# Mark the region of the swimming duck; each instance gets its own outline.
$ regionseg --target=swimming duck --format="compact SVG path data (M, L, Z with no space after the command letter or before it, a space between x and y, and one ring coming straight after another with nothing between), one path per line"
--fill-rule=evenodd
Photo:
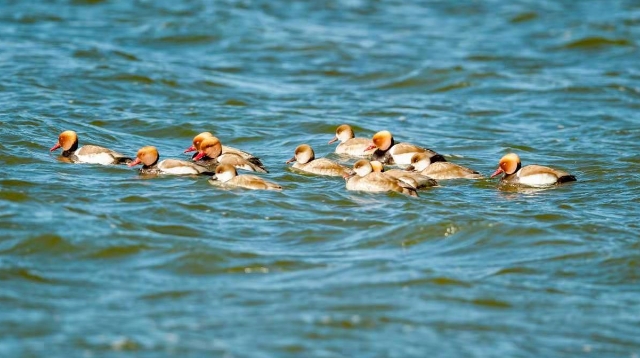
M234 166L227 164L221 164L216 168L214 176L208 181L213 185L220 185L230 187L237 187L255 190L282 190L282 186L264 179L254 175L237 175L237 172Z
M249 153L236 148L231 147L222 145L222 154L233 154L238 155L253 162L258 162L259 166L263 166L259 158ZM213 137L213 134L209 132L202 132L194 137L193 141L193 145L186 149L184 153L195 151L199 151L201 142L208 137ZM194 156L198 154L196 153Z
M373 172L380 172L397 180L401 180L413 186L417 189L422 189L439 185L438 184L437 181L429 177L416 172L412 172L404 170L396 169L385 170L383 164L378 161L371 161L370 164L372 166Z
M372 160L377 160L384 164L390 164L405 165L410 164L411 158L415 153L425 153L428 155L432 162L443 162L447 160L444 157L433 150L421 147L408 143L398 143L396 144L392 135L389 131L384 130L376 133L373 137L369 145L365 150L377 148L372 155Z
M352 173L350 169L327 158L321 158L315 159L315 155L313 149L308 144L301 144L295 150L294 157L285 162L288 164L295 161L292 167L302 171L318 175L333 176L341 176Z
M359 156L359 157L372 155L375 150L375 148L367 149L371 141L365 138L356 138L350 125L344 124L337 127L335 137L328 142L329 145L339 140L340 144L335 148L335 153L340 154L344 154L352 156Z
M414 171L437 180L442 180L463 178L468 179L479 179L484 177L476 171L469 168L448 162L431 162L431 158L425 153L415 153L411 159L411 165L405 169L408 171Z
M222 154L222 145L219 139L216 137L210 136L212 137L205 137L200 143L198 153L192 158L195 163L206 167L213 171L220 164L229 164L239 169L251 171L267 173L267 169L262 164L259 160L253 161L250 159L246 159L239 155L231 153Z
M379 172L373 172L373 168L369 161L363 159L356 162L353 167L355 174L349 175L345 175L347 190L378 192L384 192L393 191L412 196L418 196L418 195L414 186L400 180L398 180Z
M500 159L498 168L491 176L492 178L504 172L504 176L501 179L501 183L516 185L523 185L533 187L540 187L554 185L577 180L576 177L566 172L543 166L537 165L529 165L522 167L520 159L518 155L514 153L508 153Z
M150 146L144 146L137 153L136 159L127 166L132 167L142 163L143 167L139 170L141 174L159 174L182 175L205 174L211 174L207 170L207 168L191 162L173 159L166 159L159 162L159 154L156 147Z
M79 148L78 147L78 140L77 133L70 130L62 132L59 136L58 141L50 150L52 152L62 147L63 151L62 156L69 159L70 161L78 163L86 163L107 165L114 164L126 164L132 161L132 159L110 149L99 146L91 145L85 145Z

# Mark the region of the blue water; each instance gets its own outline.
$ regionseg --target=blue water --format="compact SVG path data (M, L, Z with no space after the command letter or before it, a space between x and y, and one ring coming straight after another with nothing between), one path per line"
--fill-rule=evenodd
M156 357L160 356L287 357L636 357L640 356L640 288L639 198L640 128L640 5L635 1L391 1L355 0L312 2L266 1L1 1L0 5L0 357ZM415 197L346 191L342 178L315 177L290 170L284 163L300 143L312 144L317 154L352 164L326 143L340 123L352 124L358 136L368 137L385 128L399 140L425 145L445 155L447 159L491 175L501 155L517 151L525 165L537 163L572 172L579 182L547 190L522 192L498 190L496 180L448 181ZM100 144L133 156L143 145L155 145L163 158L189 158L182 153L197 133L210 130L225 143L258 154L271 172L263 177L285 186L282 192L221 190L196 177L142 177L132 168L68 164L48 152L62 130L76 130L82 144Z

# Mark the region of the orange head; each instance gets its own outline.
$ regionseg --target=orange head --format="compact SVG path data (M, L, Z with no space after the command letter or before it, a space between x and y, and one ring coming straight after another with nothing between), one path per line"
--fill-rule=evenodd
M496 170L490 177L494 177L504 172L507 176L513 174L520 169L521 165L520 159L518 155L514 153L509 153L504 156L500 159L498 168Z
M183 152L186 153L194 151L199 151L200 145L203 140L208 137L213 137L212 133L208 132L202 132L194 137L193 141L193 145L188 148Z
M156 163L159 158L159 154L155 146L144 146L137 152L136 159L127 166L132 167L141 163L145 166L150 166Z
M376 148L383 151L387 151L393 144L393 138L392 134L388 131L384 130L377 133L372 137L372 143L364 150L367 151Z
M62 147L64 151L66 151L77 148L78 144L78 140L76 132L70 130L62 132L59 136L58 141L50 150L50 152Z
M220 141L217 137L211 136L203 139L199 146L198 154L192 160L199 160L206 156L212 159L218 158L222 152L222 145Z

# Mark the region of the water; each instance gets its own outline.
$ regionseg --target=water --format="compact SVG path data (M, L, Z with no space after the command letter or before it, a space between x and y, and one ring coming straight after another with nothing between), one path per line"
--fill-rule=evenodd
M264 1L78 1L0 3L0 265L0 356L158 357L163 356L282 357L574 357L639 357L640 249L638 238L640 111L640 7L636 1L435 1L423 2L356 0L312 2ZM496 190L496 180L446 182L415 199L394 195L346 192L342 179L299 175L283 165L298 144L310 143L318 155L336 158L327 142L340 123L352 124L358 136L367 136L386 128L398 139L429 146L459 163L490 174L503 154L515 150L526 164L539 163L566 170L579 177L577 183L548 190L523 193ZM101 144L132 155L143 145L156 145L163 157L187 158L181 153L197 132L212 131L226 143L258 154L272 172L264 177L284 185L284 192L223 191L209 185L205 178L142 178L131 168L67 164L48 152L60 131L77 130L81 143Z

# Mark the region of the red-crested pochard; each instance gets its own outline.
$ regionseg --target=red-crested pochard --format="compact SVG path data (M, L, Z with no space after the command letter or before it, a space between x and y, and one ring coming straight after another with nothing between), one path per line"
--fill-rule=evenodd
M211 174L206 167L201 166L191 162L174 159L166 159L159 162L159 154L156 148L152 146L144 146L137 153L136 159L132 162L128 164L129 168L140 164L144 164L140 171L141 174L159 174L182 175L205 174Z
M400 165L406 165L410 164L412 156L417 153L424 153L428 155L432 162L442 162L447 160L442 155L430 149L425 148L408 143L396 143L392 135L389 131L384 130L377 133L373 136L372 141L366 150L377 148L372 155L372 160L376 160L382 163L391 165L395 164Z
M63 132L59 135L58 142L50 149L51 153L59 148L63 148L62 156L73 162L80 163L86 163L107 165L114 164L126 164L132 161L132 158L127 157L120 153L104 147L92 145L85 145L79 148L78 147L78 138L76 132L69 130Z
M349 175L345 175L347 190L377 192L384 192L393 191L411 196L418 196L415 186L404 181L396 179L386 175L385 173L373 172L373 168L368 160L363 159L356 162L353 167L355 174Z
M439 185L435 179L434 179L416 172L412 172L404 170L398 169L394 169L386 170L381 162L377 161L371 161L370 164L374 172L380 172L397 180L403 181L413 186L417 189L422 189L431 187Z
M375 148L367 149L372 142L366 138L356 138L350 125L344 124L337 127L335 137L327 143L330 144L339 140L340 144L335 148L335 153L361 157L364 156L370 156L375 150Z
M308 144L301 144L295 150L294 157L285 162L288 164L295 161L292 167L301 171L313 174L329 176L343 176L346 174L351 174L351 169L326 158L321 158L315 159L315 155L313 149Z
M222 154L233 154L238 155L253 162L258 162L260 166L263 166L259 158L249 153L236 148L231 147L222 145ZM192 145L183 152L186 153L194 151L198 152L200 149L200 145L203 140L208 137L213 137L213 134L209 132L202 132L194 137ZM196 153L194 156L198 155Z
M238 175L234 166L227 164L221 164L216 168L214 176L208 181L213 185L229 187L236 187L255 190L282 190L282 186L264 179L255 175Z
M518 155L514 153L508 153L500 159L498 168L491 176L492 178L504 172L504 176L500 179L502 183L516 185L521 185L533 187L541 187L559 184L572 181L577 181L576 177L566 172L554 169L549 167L537 165L529 165L522 167L520 159Z
M199 146L198 154L192 158L197 164L205 166L213 171L220 164L229 164L239 169L251 171L267 173L267 169L262 164L259 160L254 161L250 159L246 159L237 154L230 153L222 154L222 145L219 139L216 137L211 136L203 139Z
M428 155L425 153L416 153L411 159L411 165L405 169L408 171L414 171L438 180L457 179L461 178L468 179L479 179L484 177L476 171L472 170L472 169L448 162L432 162Z

